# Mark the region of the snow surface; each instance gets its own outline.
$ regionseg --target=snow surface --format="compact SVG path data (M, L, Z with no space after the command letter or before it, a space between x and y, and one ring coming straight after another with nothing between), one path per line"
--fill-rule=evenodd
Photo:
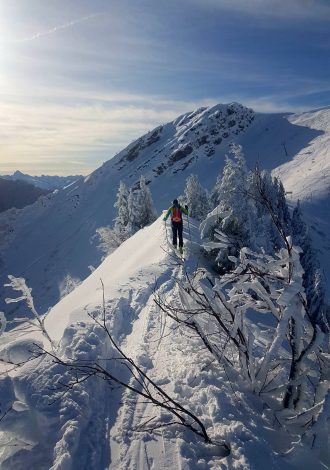
M155 129L131 144L121 152L87 177L63 189L40 199L33 205L21 210L13 209L0 215L0 286L6 282L8 274L24 277L32 288L37 309L42 313L55 304L68 292L67 285L76 285L88 277L91 271L101 263L102 253L97 247L96 228L113 224L115 195L121 179L129 186L135 186L142 173L149 184L158 213L169 206L173 198L183 193L186 177L192 173L197 174L203 186L211 189L223 167L229 144L235 142L242 145L250 169L258 162L262 168L269 169L280 175L293 203L299 198L303 199L303 207L309 218L316 247L329 285L330 271L329 183L329 136L330 108L298 115L282 114L260 114L233 102L229 105L219 105L209 108L202 108ZM28 313L6 304L0 295L0 310L8 313L8 328L13 317Z
M292 443L284 433L273 430L272 419L254 396L242 387L239 377L228 377L213 361L197 339L187 335L162 314L154 301L154 295L159 294L172 301L177 295L177 281L204 262L198 247L199 238L197 223L184 221L185 262L169 246L170 233L166 233L161 216L154 224L141 230L123 244L113 253L77 288L50 310L45 325L53 339L59 343L58 355L63 359L92 360L109 359L113 351L103 331L90 316L101 316L103 311L101 279L104 284L107 323L116 341L155 381L204 421L212 438L216 441L226 440L231 445L231 454L224 458L222 446L205 444L189 431L177 426L161 428L153 433L139 432L139 426L154 417L152 422L165 423L170 419L167 414L136 398L130 391L114 387L99 379L92 379L74 387L63 394L61 384L65 378L65 372L61 366L44 357L32 360L20 368L0 377L1 412L9 411L0 423L0 466L2 470L45 469L61 470L78 469L195 470L206 469L221 470L308 469L328 468L319 461L316 454L298 445L294 452L290 452ZM34 343L50 348L40 333L20 327L1 336L2 351L0 357L15 361L22 361L31 355ZM128 369L113 361L109 368L122 379L128 379ZM53 403L55 393L59 393L57 402ZM329 454L322 457L330 464ZM324 453L330 449L324 442Z
M328 303L330 299L330 177L330 107L318 110L290 116L289 121L296 126L300 126L305 129L313 129L319 132L318 136L298 152L292 155L292 159L274 170L273 173L279 176L285 187L289 201L294 203L299 199L308 224L311 229L311 234L323 271L326 282ZM290 139L287 143L290 152Z

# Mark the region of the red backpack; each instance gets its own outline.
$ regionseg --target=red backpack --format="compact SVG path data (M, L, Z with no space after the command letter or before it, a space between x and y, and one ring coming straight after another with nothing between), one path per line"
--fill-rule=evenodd
M175 222L181 222L181 211L179 207L175 206L173 206L172 215L172 221Z

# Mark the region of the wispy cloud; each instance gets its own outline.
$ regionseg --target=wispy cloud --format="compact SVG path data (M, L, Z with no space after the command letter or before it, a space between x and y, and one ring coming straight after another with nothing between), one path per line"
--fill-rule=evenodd
M259 16L276 17L286 19L293 19L297 20L310 18L327 20L330 16L330 2L326 0L245 0L180 0L187 3L198 4L205 7L217 8L240 12L255 16Z
M171 121L181 114L195 109L201 106L206 106L222 102L240 101L256 110L265 112L296 111L304 108L289 106L285 101L279 102L278 96L267 96L255 99L247 96L227 95L192 101L178 101L159 96L118 93L104 93L92 91L81 92L72 90L54 90L52 94L52 102L38 98L32 110L30 103L22 104L16 98L2 103L0 110L0 154L6 155L6 159L13 162L26 161L48 162L50 170L54 162L67 161L77 166L83 155L85 163L81 165L80 171L84 172L84 166L96 167L122 149L132 141L158 125ZM0 171L3 171L0 163Z
M58 0L49 4L41 0L33 0L34 8L21 9L16 2L4 2L12 7L4 9L1 16L3 42L0 57L0 154L6 162L0 161L0 172L10 166L29 171L28 165L33 165L36 171L84 172L96 167L143 133L186 112L201 106L224 102L238 101L259 111L275 112L305 110L309 102L319 107L323 94L329 96L326 23L322 20L330 19L330 0L168 0L168 9L150 0L110 2L82 0L78 8L75 1ZM281 35L277 29L282 27Z
M0 109L0 154L6 156L6 161L0 163L0 173L12 171L18 168L24 171L38 173L44 172L62 174L90 172L112 157L132 141L158 125L171 121L181 114L195 109L201 106L210 106L220 102L238 101L260 112L272 112L301 111L307 108L302 106L291 107L285 100L279 101L278 96L272 95L256 98L233 95L220 96L207 99L191 101L177 101L158 96L120 93L82 92L71 90L62 91L58 90L52 94L52 103L41 99L32 109L29 103L23 104L16 100L4 102ZM70 103L63 98L68 96L72 99ZM55 94L59 99L54 99Z
M49 29L45 31L41 31L31 36L25 38L21 41L24 42L33 41L45 36L47 36L72 27L76 25L87 21L95 17L100 16L100 13L94 13L71 21L54 27Z
M31 109L30 104L22 104L18 102L12 102L2 103L0 110L0 154L6 156L7 164L0 162L0 172L7 171L10 160L12 169L25 167L27 162L35 168L35 172L42 172L47 161L48 171L54 171L59 165L65 163L66 172L71 172L69 166L80 169L74 170L85 173L99 166L102 162L110 158L136 138L160 124L170 121L180 114L191 110L202 105L211 103L206 101L195 102L173 101L155 97L134 95L120 96L110 95L98 96L99 104L93 103L94 96L90 103L78 104L81 98L77 98L72 91L73 104L61 104L61 99L57 102L47 103L41 101ZM79 166L80 160L85 162Z

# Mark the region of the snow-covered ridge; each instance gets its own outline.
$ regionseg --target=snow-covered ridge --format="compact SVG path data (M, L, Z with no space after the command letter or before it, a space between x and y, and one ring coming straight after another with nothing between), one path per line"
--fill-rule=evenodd
M221 145L223 141L244 132L251 124L255 117L254 112L250 109L246 108L239 104L234 103L227 105L217 105L211 108L201 108L194 112L183 115L173 122L174 132L161 148L155 148L154 144L161 140L163 131L166 135L166 126L160 126L134 143L117 157L116 165L120 170L135 160L139 159L138 171L151 171L156 178L168 170L174 174L184 170L199 158L212 157L215 153L216 147ZM142 161L141 151L149 147L153 145L154 151L147 160Z
M42 313L59 300L64 279L68 276L81 281L89 275L91 270L101 263L102 254L97 248L94 236L98 227L112 225L115 212L113 205L120 180L133 187L143 173L151 191L157 212L167 208L174 197L182 193L187 176L192 173L197 174L204 187L211 189L223 167L229 144L233 142L241 144L250 169L258 162L262 168L273 170L278 168L286 189L292 191L291 200L301 197L308 178L304 173L295 174L294 165L302 159L311 165L313 159L319 162L320 171L316 172L315 189L311 203L312 212L316 213L319 207L325 208L329 197L325 190L320 191L320 200L316 197L319 188L330 187L329 174L322 170L328 168L329 129L326 124L330 110L326 109L300 115L276 114L259 114L236 103L199 109L179 117L174 121L158 127L134 142L87 177L38 201L33 205L19 211L12 210L0 215L0 285L4 284L8 274L25 277L32 288L37 306ZM330 244L325 226L321 230L325 235L321 244L324 257ZM323 214L314 224L317 231L326 218ZM0 296L0 310L8 311L8 307Z
M293 159L285 164L279 167L276 171L284 183L287 190L291 192L296 199L304 200L323 199L329 197L330 191L330 108L323 108L323 109L311 112L307 112L302 114L296 114L289 117L289 121L296 126L301 126L319 131L320 135L312 141L308 147L303 149L295 155Z
M79 287L60 302L49 312L45 325L53 339L60 344L57 354L64 360L94 361L107 360L114 353L104 332L92 317L103 318L102 281L104 286L106 317L113 336L129 356L160 385L202 419L206 426L212 430L212 438L229 442L231 446L230 455L224 456L220 447L205 444L189 431L177 426L163 428L152 434L139 432L139 426L153 418L165 423L170 419L163 410L156 410L143 400L137 408L135 395L130 391L112 387L103 380L90 379L64 392L61 385L65 379L65 370L47 357L36 359L8 376L0 378L1 403L4 410L12 408L1 423L0 444L11 443L0 454L0 465L3 470L34 468L42 470L99 469L120 470L135 468L139 470L150 468L169 470L175 469L200 470L267 468L294 469L304 461L306 468L315 468L318 463L310 449L299 448L296 454L290 453L290 444L284 430L273 430L273 418L267 409L258 408L258 400L247 390L237 390L237 383L212 362L207 352L193 335L187 335L162 314L154 301L155 296L162 295L169 301L175 301L178 295L176 280L182 281L186 272L191 273L200 262L198 224L192 220L185 227L186 259L184 265L169 247L162 216L155 223L138 232L124 243L101 264ZM31 355L34 342L49 348L45 339L38 332L26 331L18 339L16 331L10 331L4 338L2 357L15 361L22 361ZM112 366L122 380L127 380L128 368Z

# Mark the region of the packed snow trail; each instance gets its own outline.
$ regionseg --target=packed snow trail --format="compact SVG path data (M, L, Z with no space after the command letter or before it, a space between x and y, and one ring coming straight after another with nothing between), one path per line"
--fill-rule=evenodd
M62 397L60 401L50 407L49 403L52 399L50 389L58 387L63 370L46 359L39 360L28 364L1 383L2 393L8 403L15 401L17 410L9 414L3 425L0 443L9 441L16 446L2 451L2 468L19 468L26 465L48 468L94 468L95 461L101 458L105 459L108 454L101 449L107 447L104 443L106 428L111 425L111 416L115 416L116 411L106 398L109 392L108 385L95 380ZM161 283L173 278L173 271L178 266L169 257L165 234L161 218L151 227L145 228L121 245L85 282L53 308L46 317L45 326L54 340L60 343L59 355L68 358L96 360L100 357L107 357L109 350L102 332L88 315L99 314L102 310L102 288L100 279L104 283L107 305L112 312L111 331L119 342L131 331L133 321L137 318L145 305L151 302L155 283ZM1 355L10 360L23 360L29 356L34 342L49 347L40 333L27 331L15 336L15 331L11 332L9 338L3 336L4 349ZM35 415L39 416L34 432L31 432L31 423ZM90 452L81 452L81 448L90 449ZM56 421L55 416L61 416L60 421ZM21 422L19 429L15 423ZM54 447L54 457L50 456ZM4 409L7 403L2 403ZM47 434L47 440L42 439ZM20 460L24 453L24 460ZM85 467L94 463L92 467Z
M200 438L181 426L163 427L151 433L141 432L141 427L148 419L150 426L168 423L172 418L165 412L139 400L128 390L115 387L101 379L93 378L65 390L62 385L68 378L68 370L48 358L37 358L0 379L1 409L10 411L0 422L0 466L2 470L24 470L31 468L42 470L146 470L194 470L271 469L292 470L296 468L315 468L315 460L304 451L298 452L299 462L291 456L282 456L288 449L287 436L280 431L273 431L265 410L260 410L254 396L244 390L239 377L229 377L214 363L197 338L192 337L162 314L154 302L155 293L164 296L170 301L177 299L178 280L202 263L198 242L198 224L191 220L191 242L188 238L188 226L185 222L184 238L186 253L184 263L178 260L166 242L165 227L160 217L154 224L140 231L124 243L113 253L78 287L49 312L45 325L53 339L59 343L58 356L64 360L97 361L108 360L115 355L103 329L92 320L91 316L102 318L103 311L101 278L104 285L107 324L115 340L131 358L175 399L201 419L214 441L226 440L231 445L231 454L225 457L222 445L205 445ZM12 329L9 341L3 341L2 357L13 360L24 360L30 355L35 343L48 347L42 335L36 332L22 332L15 338ZM110 370L122 380L130 381L129 369L110 360Z

